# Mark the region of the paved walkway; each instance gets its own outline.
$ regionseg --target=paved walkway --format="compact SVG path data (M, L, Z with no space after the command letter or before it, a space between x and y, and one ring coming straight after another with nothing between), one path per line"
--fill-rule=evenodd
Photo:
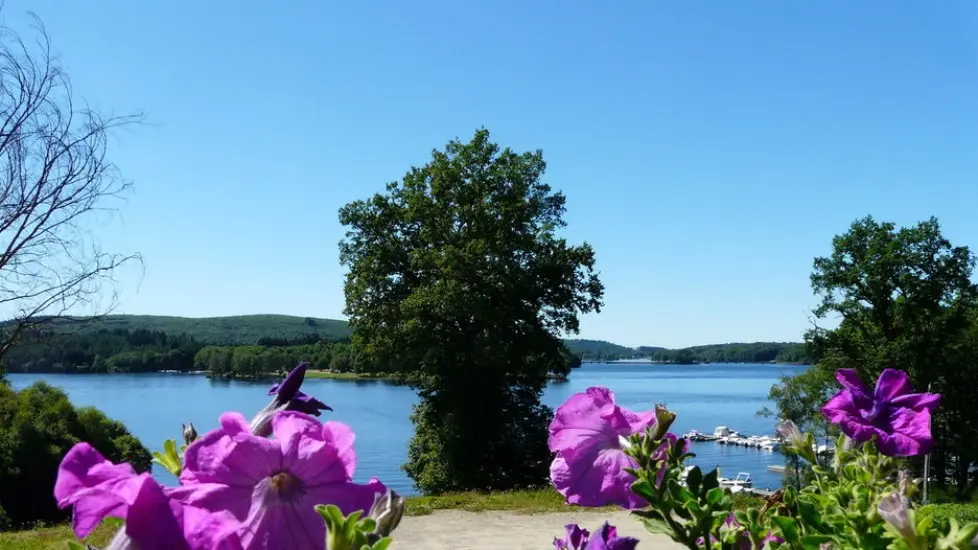
M608 514L590 511L576 513L520 514L509 512L485 512L437 511L429 515L404 517L394 533L392 550L450 550L461 549L484 550L547 550L553 548L553 538L564 534L564 524L577 523L593 532L606 520L617 526L619 534L636 537L640 540L637 550L675 550L683 548L666 537L649 533L636 519L625 512L615 512Z

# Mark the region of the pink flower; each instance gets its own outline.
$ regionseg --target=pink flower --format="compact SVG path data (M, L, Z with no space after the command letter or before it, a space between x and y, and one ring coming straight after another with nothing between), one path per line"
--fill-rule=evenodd
M127 538L141 550L241 550L236 531L239 525L229 514L215 514L172 500L149 474L136 474L130 464L113 464L87 443L78 443L66 454L59 468L54 493L61 509L73 506L73 530L80 539L88 536L105 517L115 517L125 520L125 527L114 541L120 545Z
M183 486L173 490L173 496L186 503L209 510L227 510L243 524L241 539L244 550L264 548L288 548L292 550L322 550L325 545L325 523L314 507L320 504L335 504L345 515L357 510L369 511L377 493L386 493L386 488L375 479L364 485L351 482L355 467L354 434L348 426L338 422L321 423L309 415L292 411L276 413L272 421L273 440L253 435L245 418L238 413L225 413L220 417L221 427L203 436L187 448L181 479Z
M638 464L622 450L626 437L644 431L655 424L655 412L634 413L615 404L613 393L608 388L592 387L581 393L575 394L558 408L549 429L549 449L558 454L551 466L551 478L554 485L569 503L585 506L599 506L614 504L630 509L643 507L647 504L630 490L635 478L624 469L635 468Z
M822 406L821 412L831 422L838 425L845 434L857 442L866 442L876 436L876 446L882 454L890 456L911 456L929 453L932 446L931 416L940 402L940 395L929 393L913 394L907 372L888 368L882 372L872 393L866 388L855 371L851 369L839 369L835 376L844 389Z

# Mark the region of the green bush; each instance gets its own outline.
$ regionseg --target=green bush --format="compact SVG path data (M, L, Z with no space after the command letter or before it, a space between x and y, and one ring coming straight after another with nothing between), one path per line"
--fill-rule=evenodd
M53 490L59 464L71 446L80 441L87 441L111 461L130 461L138 471L150 470L151 458L149 451L118 422L110 419L94 408L75 409L63 391L39 381L30 387L18 392L0 384L0 509L4 510L8 523L16 527L41 522L59 521L67 518L68 513L58 509L53 496Z
M978 503L948 503L934 505L934 522L937 527L941 529L947 529L949 518L953 518L961 525L970 522L974 522L978 521Z

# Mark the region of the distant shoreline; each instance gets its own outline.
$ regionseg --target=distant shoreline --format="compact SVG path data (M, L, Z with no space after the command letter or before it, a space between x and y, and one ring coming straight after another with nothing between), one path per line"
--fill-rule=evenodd
M702 362L684 363L669 362L635 359L637 360L621 360L611 361L589 360L582 360L581 364L592 364L615 365L619 364L640 365L660 365L683 366L706 365L764 365L781 366L785 365L792 366L807 366L807 363L795 362L780 362L776 361L766 362L740 362L706 363Z

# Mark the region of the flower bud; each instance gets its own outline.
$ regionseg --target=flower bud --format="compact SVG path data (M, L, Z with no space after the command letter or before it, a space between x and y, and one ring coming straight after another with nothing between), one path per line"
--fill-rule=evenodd
M195 441L198 437L197 431L192 423L188 424L182 424L182 432L183 438L186 444L189 445Z
M654 410L656 419L656 423L653 429L652 438L654 440L660 440L667 434L669 429L676 418L676 414L670 411L662 404L656 404Z
M789 443L796 445L804 445L806 442L804 436L798 426L792 420L784 420L777 425L776 430L776 435Z
M274 396L272 400L267 406L257 413L250 423L251 432L261 437L268 437L272 432L271 421L278 412L288 410L296 411L315 416L319 416L322 410L332 410L329 406L314 397L307 395L300 391L308 364L302 361L293 369L288 374L284 380L276 384L269 390L269 394Z
M879 504L877 509L881 517L891 525L900 535L909 540L914 540L916 536L915 526L911 523L909 515L910 503L906 497L899 493L891 493L882 499Z
M388 490L385 494L376 494L374 502L367 516L376 522L376 527L373 532L367 537L371 544L382 538L390 535L399 524L403 515L404 509L404 500L392 490Z
M776 435L784 441L785 446L793 451L799 456L814 464L816 462L815 451L812 447L812 443L809 436L803 433L797 425L792 420L784 420L776 426Z

